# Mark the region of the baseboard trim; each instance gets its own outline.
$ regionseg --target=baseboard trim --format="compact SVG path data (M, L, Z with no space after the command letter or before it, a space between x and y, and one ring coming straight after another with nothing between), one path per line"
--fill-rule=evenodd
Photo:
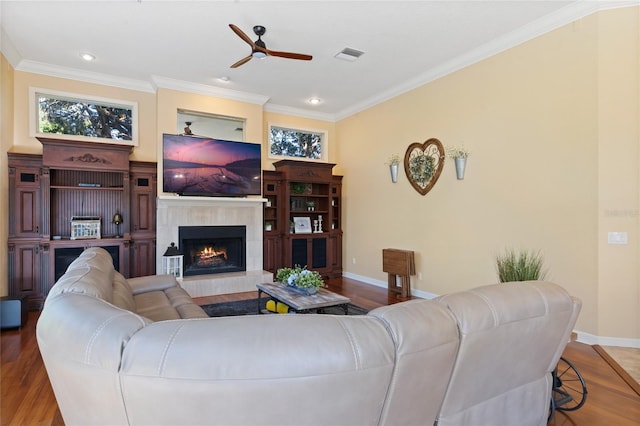
M599 345L596 344L592 346L594 349L611 367L632 389L640 397L640 384L621 367L606 351L606 350Z
M388 284L387 281L376 280L369 277L359 275L346 272L343 272L343 277L346 278L355 280L378 287L388 288ZM438 297L438 295L420 290L412 288L411 291L412 296L425 299L432 299Z
M591 335L593 334L577 331L577 341L583 343L591 345L612 346L626 347L633 348L640 348L640 339L627 338L623 338L603 336Z

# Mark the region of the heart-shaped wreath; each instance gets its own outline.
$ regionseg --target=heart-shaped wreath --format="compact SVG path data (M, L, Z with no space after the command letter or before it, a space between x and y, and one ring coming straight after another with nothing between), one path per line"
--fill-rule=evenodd
M413 188L422 195L426 195L436 183L441 173L444 166L445 153L442 143L437 139L431 138L421 144L419 143L412 143L408 148L405 154L404 161L404 166L407 177Z

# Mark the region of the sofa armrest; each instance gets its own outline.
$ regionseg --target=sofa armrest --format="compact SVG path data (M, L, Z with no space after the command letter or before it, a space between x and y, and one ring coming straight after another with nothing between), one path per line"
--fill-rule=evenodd
M151 291L161 291L173 287L178 286L178 282L173 275L166 274L164 275L154 275L141 277L131 278L127 280L132 290L132 294L135 295Z

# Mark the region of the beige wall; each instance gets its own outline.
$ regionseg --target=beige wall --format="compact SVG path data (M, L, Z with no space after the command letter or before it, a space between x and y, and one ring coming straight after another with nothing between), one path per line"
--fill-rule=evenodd
M640 153L640 8L617 10L599 14L597 19L598 41L596 46L598 79L597 128L599 160L598 171L598 263L597 310L600 314L594 334L607 336L640 337L640 292L638 259L639 255L639 186ZM629 245L607 245L607 235L609 231L628 232Z
M577 328L591 334L634 339L640 338L637 257L638 155L638 7L600 13L559 29L339 122L336 129L343 143L338 146L338 159L345 172L344 191L345 271L350 274L387 282L381 267L381 249L388 247L415 250L418 275L412 281L414 288L426 293L441 294L497 281L494 256L506 248L527 248L542 251L550 272L548 278L562 285L585 302ZM456 181L453 163L449 159L436 186L424 197L412 189L403 173L396 185L391 183L385 161L393 152L403 155L410 142L422 142L431 137L439 138L445 146L464 144L471 152L464 181ZM606 245L606 231L628 231L630 244L623 246ZM603 209L618 209L634 212L632 217L601 218Z
M1 153L0 158L0 202L4 206L8 206L8 174L7 157L6 153L12 145L13 123L13 114L14 92L13 87L14 75L14 71L4 56L0 54L0 149ZM8 294L7 267L8 209L5 207L0 209L0 271L6 271L0 275L0 296L5 296Z

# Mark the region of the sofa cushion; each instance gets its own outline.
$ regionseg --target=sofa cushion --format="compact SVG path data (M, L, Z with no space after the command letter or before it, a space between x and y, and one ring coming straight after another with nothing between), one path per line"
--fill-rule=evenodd
M187 292L182 288L176 285L162 290L150 291L134 295L133 299L135 303L135 311L140 314L154 321L187 318L208 318L208 316L201 307L195 304Z
M133 278L129 278L128 282L132 289L134 295L146 292L158 290L165 290L165 289L178 286L178 282L174 276L166 274L162 275L155 275Z
M134 298L136 305L136 312L141 315L154 321L158 321L176 319L180 319L180 316L176 310L171 304L164 291L152 291L135 295Z
M131 288L124 276L118 272L115 272L114 276L113 285L113 303L114 305L132 312L137 312L135 303Z
M181 305L175 308L181 318L185 319L200 318L207 318L209 317L203 309L195 303L190 303L192 304L187 304Z

